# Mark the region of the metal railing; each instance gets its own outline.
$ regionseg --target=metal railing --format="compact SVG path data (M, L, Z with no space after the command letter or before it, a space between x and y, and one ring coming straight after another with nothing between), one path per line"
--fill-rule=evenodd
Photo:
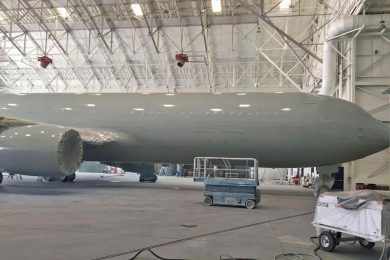
M195 181L202 181L208 178L232 178L249 179L253 179L258 180L258 163L256 159L252 158L240 158L218 157L195 157L193 163L194 166L193 171L193 176Z

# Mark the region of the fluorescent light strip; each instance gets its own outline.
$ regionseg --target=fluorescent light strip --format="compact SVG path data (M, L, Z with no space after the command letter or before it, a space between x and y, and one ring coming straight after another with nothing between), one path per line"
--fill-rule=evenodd
M222 7L221 0L212 0L211 2L212 8L212 10L214 13L218 13L222 12Z
M61 17L66 19L66 17L67 19L70 15L66 8L62 7L60 7L56 8L56 9L58 13Z
M140 4L136 3L132 4L131 3L131 8L133 12L136 16L143 16L143 12L141 7Z
M289 9L291 6L291 0L282 0L282 1L279 6L281 10L282 9Z

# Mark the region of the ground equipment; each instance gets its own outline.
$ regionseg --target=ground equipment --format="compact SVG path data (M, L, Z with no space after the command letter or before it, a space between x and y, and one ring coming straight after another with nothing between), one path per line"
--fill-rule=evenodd
M194 181L204 181L205 186L204 193L204 202L208 205L220 205L243 206L249 209L254 209L260 201L260 191L257 187L259 183L258 180L258 164L256 159L250 158L237 158L215 157L196 157L194 160Z
M353 241L357 241L362 246L368 249L374 248L376 242L385 242L390 232L390 203L387 202L382 195L373 191L363 190L365 191L343 192L329 192L321 194L318 199L316 206L314 219L312 224L320 230L319 241L320 248L325 251L333 251L340 242Z

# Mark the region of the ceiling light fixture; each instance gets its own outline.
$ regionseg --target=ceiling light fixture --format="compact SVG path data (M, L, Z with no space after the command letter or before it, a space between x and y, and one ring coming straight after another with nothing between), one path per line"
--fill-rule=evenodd
M138 111L144 111L144 108L138 107L134 108L133 109L133 110Z
M211 108L210 111L215 112L220 112L224 110L220 108L219 108Z
M247 94L245 93L236 93L237 96L245 96Z
M86 104L87 107L96 107L96 105L94 104Z
M170 108L175 107L175 105L173 104L164 104L163 107Z
M287 112L293 110L291 108L287 107L283 108L280 110L283 111Z
M19 105L14 103L9 103L8 106L13 107L17 107Z
M72 108L70 107L64 107L63 110L66 111L72 111Z
M291 8L291 0L282 0L282 2L280 2L280 6L279 4L280 9L287 9Z
M248 108L252 106L249 104L239 104L239 107L242 108Z
M70 15L66 8L63 7L60 7L56 8L56 9L58 13L60 17L61 15L61 17L66 19L66 18L70 17Z
M212 10L214 13L218 13L222 12L222 7L221 0L212 0L211 2L212 8Z
M143 12L141 7L139 3L133 3L135 4L131 4L131 8L133 12L135 15L136 16L143 16Z

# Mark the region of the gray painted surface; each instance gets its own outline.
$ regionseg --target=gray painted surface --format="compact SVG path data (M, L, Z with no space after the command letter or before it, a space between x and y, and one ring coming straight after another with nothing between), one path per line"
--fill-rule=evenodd
M352 103L329 97L295 93L278 94L262 93L249 94L241 96L230 94L215 95L205 94L181 94L173 96L162 95L108 94L97 95L91 94L50 94L0 95L0 101L1 115L41 123L30 128L36 131L29 136L21 135L8 139L17 128L12 128L3 132L5 138L1 138L0 167L9 150L27 150L32 153L38 152L45 143L41 136L39 141L36 136L40 130L50 124L78 130L87 143L84 148L84 158L91 161L110 161L114 162L133 161L154 161L191 162L194 156L256 157L262 167L297 167L326 165L349 161L361 158L389 147L389 128ZM14 164L27 157L27 152L23 158L15 157ZM221 108L221 112L211 112L212 108ZM164 107L163 104L174 104L174 107ZM49 130L45 136L49 140L51 134ZM251 107L238 107L248 103ZM134 108L143 108L143 111L135 111Z

